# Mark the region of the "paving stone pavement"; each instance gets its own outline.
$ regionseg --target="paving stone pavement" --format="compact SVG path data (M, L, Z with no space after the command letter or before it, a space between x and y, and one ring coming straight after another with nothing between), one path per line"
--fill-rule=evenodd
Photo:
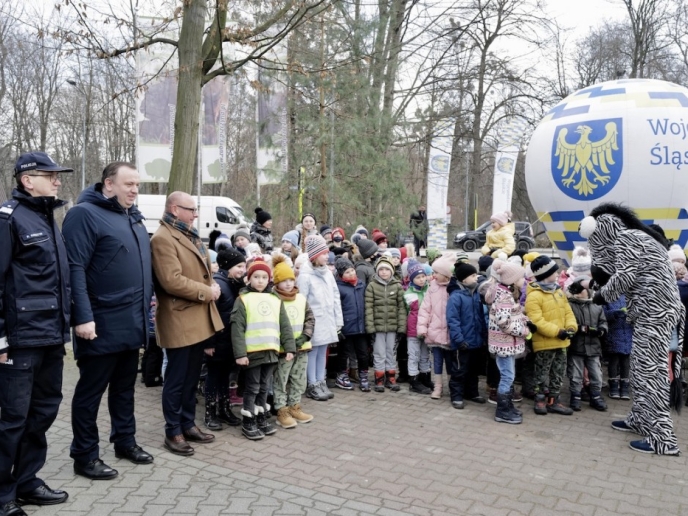
M679 458L640 454L627 448L632 435L613 431L609 422L623 417L630 403L609 400L610 411L601 413L584 406L583 411L568 417L555 415L535 416L528 400L520 404L525 416L522 426L494 423L494 406L468 403L464 410L452 409L447 395L438 401L410 393L404 383L401 392L380 394L335 390L335 399L327 402L304 401L304 409L315 416L314 421L252 443L241 436L239 427L217 432L214 444L196 446L196 455L185 459L163 450L163 420L160 405L161 388L147 388L137 383L137 442L156 457L153 465L136 465L117 459L107 439L109 428L106 399L100 411L101 457L121 473L114 481L91 481L74 475L68 449L71 441L70 402L78 373L70 352L65 363L64 400L57 420L49 433L49 457L41 475L51 487L65 489L71 495L67 504L50 507L25 506L28 514L113 515L329 515L430 516L451 515L631 515L688 514L688 480L687 476L688 430L681 415L673 418L683 453ZM200 403L197 421L202 421Z

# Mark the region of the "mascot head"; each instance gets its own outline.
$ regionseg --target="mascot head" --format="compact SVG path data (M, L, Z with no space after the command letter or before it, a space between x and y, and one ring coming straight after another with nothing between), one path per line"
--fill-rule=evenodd
M614 245L620 233L627 230L639 230L658 242L662 247L666 248L667 242L663 236L643 223L630 208L614 203L603 203L591 211L589 215L582 220L579 227L579 233L582 237L587 239L593 258L593 274L597 268L597 273L609 276L613 275L616 269L615 265L616 261Z

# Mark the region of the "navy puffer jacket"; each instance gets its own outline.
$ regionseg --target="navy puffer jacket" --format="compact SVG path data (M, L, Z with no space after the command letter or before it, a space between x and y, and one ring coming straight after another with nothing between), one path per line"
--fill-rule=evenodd
M354 335L366 334L365 321L365 296L366 286L364 282L358 279L356 286L342 280L338 276L336 279L340 295L344 324L342 330L342 334L346 336Z
M114 198L106 198L102 193L102 185L98 183L82 192L76 205L67 213L63 226L69 261L73 303L72 318L73 326L95 321L97 338L91 341L75 337L74 342L75 357L107 354L128 350L138 349L147 342L148 311L153 293L153 285L149 236L142 222L144 217L135 205L126 211Z
M446 313L450 336L451 349L457 350L463 341L468 344L469 349L478 349L486 343L487 337L487 327L485 311L477 288L472 292L453 277L447 288L449 295Z

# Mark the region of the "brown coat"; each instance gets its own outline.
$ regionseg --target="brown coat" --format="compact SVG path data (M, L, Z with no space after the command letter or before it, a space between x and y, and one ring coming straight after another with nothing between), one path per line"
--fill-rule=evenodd
M159 346L163 348L177 348L189 346L206 340L224 327L213 299L210 286L213 281L210 271L209 257L204 258L186 235L162 221L161 225L151 239L152 263L155 276L155 290L157 299L156 320L156 335Z

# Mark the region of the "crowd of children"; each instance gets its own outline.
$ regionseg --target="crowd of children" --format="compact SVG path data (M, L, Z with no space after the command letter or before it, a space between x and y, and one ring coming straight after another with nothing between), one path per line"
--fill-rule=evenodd
M525 395L534 399L534 414L573 414L585 399L596 410L608 409L602 395L602 354L605 341L609 366L609 397L629 399L629 358L632 342L623 299L602 307L592 303L586 281L590 279L590 254L583 248L575 250L572 267L562 272L550 257L514 250L508 232L514 230L508 213L495 213L486 251L476 270L464 252L427 252L427 264L413 256L413 248L391 249L383 232L358 226L350 241L342 228L316 227L315 217L308 213L295 229L287 232L279 243L272 238L270 213L258 209L253 229L241 228L231 239L215 233L210 243L218 252L215 279L223 291L217 305L227 329L216 336L215 356L208 357L205 385L205 425L212 430L241 425L244 437L257 440L277 432L269 418L275 413L277 425L288 430L314 419L300 408L303 394L316 401L327 401L335 397L327 382L328 370L334 377L334 386L347 391L357 387L364 392L400 391L399 379L408 379L410 392L441 400L446 371L451 407L464 410L467 402L496 404L495 422L521 424L524 414L513 405ZM237 382L241 385L241 419L232 412ZM488 391L480 394L479 377L487 372ZM570 400L561 397L565 376L569 381ZM519 375L523 386L521 394L513 387Z

